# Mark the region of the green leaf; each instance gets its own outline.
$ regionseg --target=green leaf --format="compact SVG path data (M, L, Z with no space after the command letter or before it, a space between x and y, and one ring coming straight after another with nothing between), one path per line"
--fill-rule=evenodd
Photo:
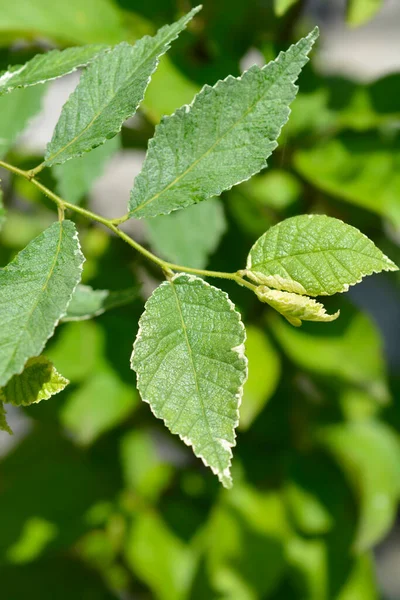
M137 402L137 394L133 386L126 385L110 367L106 366L102 368L96 365L97 370L91 376L81 387L71 394L61 410L60 417L62 424L72 432L77 442L83 445L91 444L104 433L124 421L133 410Z
M28 360L22 373L18 375L14 375L3 388L0 388L0 401L13 404L17 406L27 406L48 399L55 394L59 393L68 385L69 381L57 372L54 366L48 359L43 356L39 356Z
M280 318L271 319L270 324L276 337L290 359L303 368L309 371L338 379L345 382L353 384L362 389L368 390L372 397L381 402L387 402L390 397L388 389L382 341L376 326L366 315L357 314L346 322L345 317L340 320L340 330L326 336L312 335L312 333L290 327Z
M55 223L36 238L23 250L19 253L9 265L0 271L0 321L3 325L0 330L0 386L4 386L13 375L21 373L27 359L40 354L47 340L53 333L56 325L65 312L74 290L80 279L84 258L81 253L75 225L69 220Z
M293 578L294 584L298 590L298 597L310 600L328 600L329 581L328 578L328 551L324 539L305 539L298 536L291 539L287 546L287 558L289 566L289 573Z
M337 600L379 600L380 596L377 584L375 572L375 566L373 556L369 554L364 554L356 557L354 565L345 584L340 591Z
M398 191L400 187L400 139L382 141L376 134L354 134L344 135L320 144L308 149L303 149L297 152L294 157L294 165L300 175L320 190L342 200L346 201L393 220L396 225L400 228L400 214L398 196Z
M288 530L284 506L282 499L277 492L260 492L250 487L238 483L233 494L223 496L213 510L205 532L205 541L207 545L208 571L216 591L212 598L222 598L232 600L250 600L269 597L277 587L284 574L286 564L285 557L285 546Z
M242 388L247 375L247 364L244 354L245 330L238 313L225 293L196 277L178 274L170 281L164 283L153 293L139 322L139 330L134 346L131 364L137 375L137 384L143 400L149 403L155 416L163 419L168 428L187 444L193 446L193 451L218 477L225 487L231 487L230 465L232 453L231 448L235 443L235 429L238 424L238 409L242 394Z
M80 204L82 200L91 190L92 186L96 179L102 175L107 164L120 148L120 137L116 136L94 150L79 157L71 160L66 163L54 165L53 172L57 181L57 190L61 197L73 204Z
M266 160L277 146L277 139L289 116L289 105L294 99L298 88L294 84L318 35L318 28L280 55L276 60L261 68L254 66L237 79L230 76L213 87L205 86L189 106L184 106L169 117L165 117L156 128L155 136L150 142L142 172L136 177L129 204L130 215L136 218L158 216L203 201L249 178L266 166Z
M215 198L207 202L190 207L186 210L150 219L145 223L150 243L153 249L166 260L178 264L190 265L195 268L204 268L207 264L209 255L215 250L226 228L226 223L222 203Z
M188 596L189 589L195 567L195 556L193 550L179 539L156 512L144 511L135 518L127 537L125 552L127 561L133 572L143 581L147 584L157 600L185 600Z
M283 16L288 10L298 2L298 0L274 0L274 8L275 12L279 18L280 17Z
M239 428L246 431L271 397L274 393L280 378L281 371L281 367L279 355L266 335L261 329L251 326L246 328L246 353L249 363L249 373L248 378L244 386L242 404L240 408L240 423Z
M302 296L298 294L271 289L265 286L258 286L255 292L258 298L263 302L268 304L286 318L288 322L297 327L301 326L302 321L329 322L339 318L340 310L331 315L326 313L324 306L313 299L306 296Z
M90 45L82 47L73 47L62 51L54 50L44 54L39 54L25 64L11 67L6 71L0 74L0 95L16 89L31 86L61 77L76 70L77 68L85 66L89 63L108 47L104 45Z
M133 46L123 42L112 50L97 57L83 73L79 84L64 106L45 156L45 164L49 166L61 163L78 156L100 145L117 134L121 129L123 122L134 114L142 100L152 74L157 67L159 59L169 48L172 42L200 9L198 6L177 22L161 28L154 37L145 36Z
M141 430L133 430L124 435L121 441L121 461L126 487L135 493L149 500L156 500L170 481L173 474L173 469L171 464L166 461L162 454L161 448L158 448L156 442L148 432Z
M375 16L378 11L382 8L383 4L382 0L348 0L347 17L347 23L352 27L357 27L367 22Z
M360 282L363 276L384 271L395 271L399 268L381 252L368 238L355 228L337 219L321 215L299 215L285 220L270 228L254 245L249 253L246 274L257 283L280 290L313 296L322 295L330 295L348 290L349 286Z
M55 39L68 43L82 44L93 43L116 43L124 39L124 32L122 25L121 13L111 0L71 0L55 4L50 0L19 0L13 3L6 0L0 0L0 13L2 17L0 21L0 32L11 35L13 40L17 37L24 37L30 39L40 37Z
M359 518L358 529L354 543L355 548L359 551L367 550L381 540L390 529L395 519L400 492L400 445L395 433L387 426L376 421L356 422L331 426L321 430L319 437L320 441L336 459L348 477L359 503Z
M6 418L6 412L5 410L2 402L0 402L0 431L5 431L9 433L10 434L12 434L12 431L8 425Z
M13 145L17 137L25 128L30 118L34 116L41 108L41 100L46 87L33 88L17 90L11 95L5 95L0 98L0 158L2 158Z
M66 314L62 319L62 322L87 320L102 314L107 310L128 304L137 298L138 294L138 288L133 288L112 292L108 290L95 290L89 286L79 284L75 290L70 303L68 306Z

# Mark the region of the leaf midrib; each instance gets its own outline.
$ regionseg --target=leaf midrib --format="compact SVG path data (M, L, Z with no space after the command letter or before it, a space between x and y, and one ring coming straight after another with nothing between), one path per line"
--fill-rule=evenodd
M266 260L261 263L256 263L251 265L250 271L258 267L262 267L273 262L278 262L284 259L288 259L294 257L312 254L317 254L334 252L341 251L352 252L358 256L362 255L369 259L378 261L390 268L391 264L379 258L371 256L363 252L360 252L351 248L333 248L329 249L324 249L305 251L283 255L283 256L273 258Z
M142 68L145 63L155 56L158 57L158 49L163 46L168 38L168 36L165 36L151 53L148 54L146 58L141 61L137 67L118 89L115 92L112 98L104 105L102 107L100 111L96 113L88 125L74 138L54 154L44 160L46 164L55 161L53 160L78 140L89 130L102 114L109 107L123 87L125 87L132 79L138 71ZM131 46L132 50L135 46ZM94 60L92 64L96 64ZM150 75L155 71L153 70Z
M60 251L63 234L63 226L64 225L60 224L60 228L59 237L55 254L54 259L51 265L50 270L43 286L39 294L38 293L38 298L29 312L26 318L24 326L20 330L19 334L16 341L14 350L4 370L5 373L14 359L16 354L19 347L20 342L23 335L27 331L27 327L33 314L37 308L42 297L43 293L47 288L50 280L53 274Z
M208 430L209 438L211 439L214 449L215 455L219 465L219 470L222 476L224 468L221 464L218 449L211 430L207 415L205 406L200 392L198 378L194 362L193 355L188 336L186 324L182 312L178 295L176 291L174 282L171 281L170 284L173 290L174 295L176 303L182 326L182 328L189 356L195 382L197 395L203 412L205 422Z
M138 210L143 208L158 198L158 197L166 192L185 176L201 161L208 156L221 141L246 118L265 97L277 83L277 79L275 79L268 88L250 107L245 113L214 142L208 150L197 159L182 173L155 195L143 203L137 206L132 210L130 212L130 216ZM287 65L278 77L281 78L286 71L289 65ZM268 64L261 69L261 71L265 70L268 66ZM238 80L243 81L243 75L238 78ZM272 61L278 64L277 61ZM298 53L300 55L300 49ZM272 142L275 140L269 140Z

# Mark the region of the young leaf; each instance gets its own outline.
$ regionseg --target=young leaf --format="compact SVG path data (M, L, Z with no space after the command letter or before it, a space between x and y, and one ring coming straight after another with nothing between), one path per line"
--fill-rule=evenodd
M259 286L256 290L256 295L261 301L267 303L281 314L293 325L297 327L301 326L302 321L320 321L329 322L337 319L341 311L338 311L332 315L327 314L323 305L317 302L312 298L294 293L270 289L265 286Z
M362 277L383 271L395 271L399 268L377 248L372 241L355 228L337 219L321 215L302 215L287 219L270 228L254 245L249 253L246 272L247 276L257 283L280 290L313 296L322 295L330 295L348 290L349 286L360 282Z
M214 198L207 202L192 206L185 210L147 220L145 224L151 245L154 250L168 261L179 264L184 264L196 268L204 268L207 264L209 255L215 250L226 228L225 218L223 208L219 199Z
M181 107L171 117L165 117L157 127L154 138L150 142L142 172L136 177L129 204L130 215L136 218L151 217L167 213L207 199L249 178L266 166L266 160L277 146L277 139L290 114L289 105L296 96L297 88L294 84L318 35L318 28L262 68L254 66L238 78L229 77L212 87L206 85L190 105Z
M62 51L54 50L44 54L39 54L25 64L11 67L6 71L0 74L0 96L17 88L21 88L43 83L47 81L61 77L76 70L77 68L85 66L108 47L107 46L98 44L99 45L91 45L69 48Z
M0 97L0 159L4 156L13 145L17 137L23 130L26 126L30 118L34 116L41 108L41 102L45 86L36 88L16 90L12 95L7 95Z
M28 360L22 373L18 375L14 375L3 388L0 388L0 402L9 403L19 406L27 406L48 399L55 394L60 392L68 385L69 381L57 372L54 366L48 359L43 356L39 356Z
M79 84L64 106L45 156L45 164L49 166L62 163L74 157L79 156L102 144L120 131L124 121L135 113L144 96L148 84L161 56L169 49L170 45L201 7L196 7L176 23L162 27L154 37L145 36L133 46L126 43L119 44L112 50L97 57L83 73Z
M238 410L247 373L247 363L244 353L245 330L239 315L225 293L196 277L178 274L170 281L164 283L153 293L139 322L139 330L134 346L131 364L137 375L137 385L144 401L149 403L155 416L163 419L169 429L180 436L218 477L225 487L231 487L230 465L232 453L231 448L235 443L235 429L238 424Z
M68 306L66 314L62 319L62 322L87 320L100 315L106 311L116 307L128 304L138 297L138 288L131 288L114 292L107 290L95 290L89 286L79 284L73 293L71 301Z
M4 408L3 404L0 400L0 431L5 431L9 433L10 434L12 434L12 431L8 425L6 418L6 412Z
M84 258L81 253L75 225L67 220L53 224L21 251L8 266L0 270L0 321L3 325L0 329L0 386L4 386L13 375L21 373L27 359L40 354L47 340L53 334L54 329L60 318L65 312L74 290L80 279Z
M53 166L53 172L57 181L57 190L61 197L65 198L69 202L75 204L79 204L85 195L90 192L93 184L97 178L101 176L107 164L112 157L120 149L120 137L116 136L94 150L66 163Z

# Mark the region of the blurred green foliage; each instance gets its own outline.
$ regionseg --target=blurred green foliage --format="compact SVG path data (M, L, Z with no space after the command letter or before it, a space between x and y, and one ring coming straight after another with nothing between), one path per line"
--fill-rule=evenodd
M37 406L16 409L25 417L26 428L16 432L9 448L7 434L0 434L2 457L0 464L0 587L4 600L124 599L189 600L375 600L379 598L371 549L382 540L394 523L400 495L399 354L387 338L400 335L399 279L384 278L366 288L370 303L350 294L327 301L328 309L341 309L341 319L329 325L309 324L297 331L250 295L226 283L226 288L248 322L249 380L245 386L234 466L235 485L231 491L221 489L210 472L152 416L148 406L140 402L128 361L144 298L88 321L61 324L46 351L46 356L72 384L56 397ZM292 115L267 171L224 194L221 199L155 221L143 234L149 246L169 260L233 271L239 268L256 237L281 219L305 212L324 212L358 227L395 260L400 258L399 73L365 85L320 73L312 60L302 75ZM240 72L240 60L253 48L268 59L306 30L302 0L205 1L202 13L163 60L146 94L141 118L122 131L120 152L143 151L159 117L190 101L200 86ZM58 47L95 42L132 41L189 10L191 2L170 0L71 0L66 3L43 0L0 0L0 61L2 68L25 61L46 44ZM116 239L83 220L78 220L86 261L83 280L95 288L118 290L143 284L142 296L159 274ZM3 182L7 218L1 233L1 266L54 219L53 207L27 184L8 179ZM0 98L0 154L12 151L14 164L33 167L42 156L32 156L14 141L40 107L45 88L38 86ZM52 189L61 189L68 200L86 205L93 184L119 147L111 142L89 156L82 172L70 162L46 176ZM348 3L348 24L357 26L373 16L382 3L375 0L353 0ZM382 284L396 300L391 306L374 301Z

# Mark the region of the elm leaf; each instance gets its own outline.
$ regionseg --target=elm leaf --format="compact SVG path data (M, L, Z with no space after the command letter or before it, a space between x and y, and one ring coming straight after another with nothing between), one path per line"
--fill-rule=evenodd
M372 241L355 228L337 219L321 215L299 215L285 220L272 227L256 241L249 254L245 274L256 283L284 291L313 296L322 295L330 295L348 290L349 286L360 282L364 276L383 271L395 271L399 268L377 248Z
M226 229L226 223L222 204L219 199L214 198L207 202L194 205L183 211L178 211L168 215L163 215L146 221L145 223L150 243L156 253L172 263L189 265L195 268L205 268L210 254L216 249L220 240Z
M293 325L297 327L302 325L302 321L319 321L330 322L339 317L340 310L331 315L327 314L323 305L312 298L294 293L271 289L265 286L258 286L255 292L258 298L263 302L267 303L281 314Z
M3 325L0 329L0 386L4 386L13 375L21 373L28 358L39 356L47 340L53 333L56 325L65 313L73 292L80 279L84 258L81 252L76 227L70 220L55 223L27 245L5 269L0 269L0 321Z
M262 68L253 66L239 78L229 77L212 87L206 85L189 106L180 107L172 116L163 118L149 144L147 155L141 173L136 177L129 204L130 215L136 218L151 217L168 213L215 196L250 177L265 167L267 159L277 146L277 139L290 114L289 106L296 96L297 88L294 84L307 60L307 56L318 36L317 27L311 33Z
M0 388L0 401L13 404L17 406L27 406L48 399L55 394L60 392L68 385L69 381L57 372L54 366L48 359L43 356L39 356L28 360L22 373L18 375L14 375L3 388Z
M53 50L43 54L39 54L23 65L19 65L11 67L6 71L0 74L0 95L11 91L17 88L22 88L38 84L61 77L74 71L78 68L86 65L107 48L105 45L96 44L79 47L68 48L64 50Z
M62 318L62 322L87 320L102 314L107 310L128 304L138 297L138 288L130 288L113 292L106 290L96 290L89 286L85 285L79 284L73 293L71 301L68 306L66 315Z
M143 400L149 404L156 417L161 418L172 432L178 434L185 443L192 446L194 452L218 477L225 487L230 487L232 483L230 473L231 447L235 445L235 429L238 424L238 410L247 373L247 363L244 353L245 330L238 313L225 293L196 277L179 274L157 288L146 304L145 310L139 322L139 330L134 346L131 365L137 374L137 385Z
M162 55L169 49L170 45L201 7L197 7L175 23L161 28L154 37L146 36L141 39L133 46L124 42L118 45L112 50L97 57L83 73L79 84L64 106L50 143L47 148L44 164L48 166L62 163L74 157L79 156L102 144L108 139L113 137L120 131L124 121L134 115L143 98L146 89Z

